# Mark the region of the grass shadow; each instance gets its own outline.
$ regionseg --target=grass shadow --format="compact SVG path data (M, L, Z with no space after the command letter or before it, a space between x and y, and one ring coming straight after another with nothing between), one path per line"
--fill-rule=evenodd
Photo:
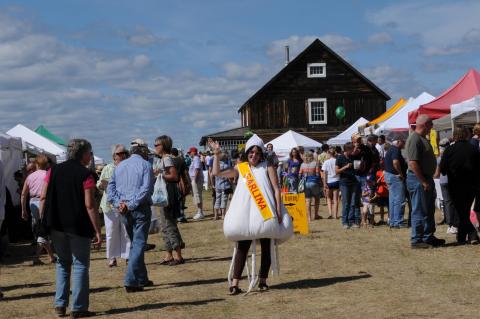
M9 291L19 289L37 288L39 287L50 286L53 284L50 282L43 282L39 283L34 283L20 284L8 286L3 286L2 289L4 291Z
M190 281L178 282L162 284L165 286L169 286L169 288L180 287L187 287L191 286L204 285L222 283L226 282L228 280L225 278L216 278L212 279L198 280Z
M198 258L191 258L185 259L186 263L195 263L206 262L225 261L229 261L233 258L231 257L202 257Z
M372 277L370 274L364 273L366 274L361 274L354 276L335 277L314 279L305 279L291 282L283 283L276 285L271 286L272 289L307 289L318 288L339 283L353 281L362 279L366 279Z
M170 302L164 303L146 304L137 306L120 308L112 309L104 312L100 312L96 314L97 316L108 315L113 315L129 313L139 311L157 310L165 307L174 306L194 306L205 305L214 302L218 302L226 300L217 298L215 299L211 299L195 301L179 302Z
M50 297L56 296L54 291L52 292L39 292L28 294L21 295L17 296L8 296L3 298L2 300L5 301L14 301L28 299L32 299ZM90 293L95 293L107 291L109 290L119 288L117 287L100 287L96 288L90 289Z

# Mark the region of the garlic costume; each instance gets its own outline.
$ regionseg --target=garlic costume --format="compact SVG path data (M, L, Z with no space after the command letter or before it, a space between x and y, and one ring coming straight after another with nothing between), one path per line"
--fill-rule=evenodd
M281 208L282 223L279 223L276 212L276 204L274 191L268 175L267 162L263 161L252 167L246 162L238 164L239 179L224 221L224 234L227 239L237 242L232 260L228 277L229 283L231 285L232 274L235 279L240 279L246 256L237 257L238 252L247 253L251 241L253 242L252 257L252 269L250 274L247 266L247 273L250 283L247 293L256 286L259 278L256 272L256 240L260 240L262 247L262 265L260 271L260 278L267 278L271 260L273 274L278 273L277 244L287 240L293 235L293 227L291 218L282 203ZM255 134L246 143L247 153L254 145L264 149L263 141Z

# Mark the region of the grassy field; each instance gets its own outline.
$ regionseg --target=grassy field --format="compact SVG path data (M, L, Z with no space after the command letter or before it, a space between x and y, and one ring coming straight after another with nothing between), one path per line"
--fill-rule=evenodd
M104 250L93 252L90 273L91 283L90 310L98 312L99 317L127 318L398 318L479 318L476 297L480 287L479 246L455 246L426 250L411 250L409 244L409 229L391 230L384 226L371 229L343 230L338 220L317 220L311 224L311 233L307 236L296 236L280 247L281 275L268 280L271 288L268 292L234 296L228 296L226 277L234 244L224 240L221 221L208 220L181 224L181 231L187 246L184 252L187 263L175 267L158 265L164 255L158 248L145 254L150 278L156 285L137 294L127 294L123 288L124 261L116 268L108 269ZM6 297L0 303L0 318L53 318L54 265L31 266L31 261L21 256L31 251L31 246L13 246L12 256L2 268L0 282ZM445 235L446 227L440 226L437 230L438 237L447 239L447 243L453 243L454 237ZM158 234L150 236L149 242L161 247L162 237ZM324 205L321 214L326 217Z

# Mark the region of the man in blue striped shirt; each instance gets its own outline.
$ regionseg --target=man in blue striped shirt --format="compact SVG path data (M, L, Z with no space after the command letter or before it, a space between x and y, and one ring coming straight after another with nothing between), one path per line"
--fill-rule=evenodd
M144 252L151 220L151 196L153 192L153 185L154 181L152 165L147 161L148 157L148 146L142 139L137 139L132 142L130 151L131 157L121 162L116 168L109 182L107 191L109 203L122 214L122 219L132 243L132 246L129 258L129 262L125 276L125 287L127 292L133 292L142 291L144 287L153 285L153 282L149 280L144 260Z

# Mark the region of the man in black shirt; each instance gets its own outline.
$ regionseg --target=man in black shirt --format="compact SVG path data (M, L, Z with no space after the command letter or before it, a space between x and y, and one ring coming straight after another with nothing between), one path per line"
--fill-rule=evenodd
M407 166L406 162L401 153L401 151L405 146L404 140L400 139L401 140L394 141L388 150L385 156L384 161L385 180L388 186L389 192L389 223L391 228L400 228L402 224L404 215L405 190L404 183Z
M352 143L345 143L343 153L338 156L335 163L336 173L340 175L340 190L342 194L342 223L345 230L358 225L360 218L356 216L356 209L358 206L359 190L359 183L355 175L354 164L352 155L353 145Z
M479 238L477 233L469 218L469 212L479 186L480 172L479 164L480 162L480 153L468 141L470 134L468 130L462 127L455 128L454 135L455 143L447 148L444 153L440 165L440 169L441 173L448 176L448 184L452 200L458 215L459 221L457 236L458 243L466 243L467 241L473 244L479 244Z
M355 171L355 175L358 181L357 186L356 194L357 196L355 208L355 225L352 227L358 227L360 223L360 200L362 191L361 190L365 188L367 177L368 175L372 174L373 164L373 154L371 149L367 145L363 144L362 138L360 134L356 133L351 136L353 147L352 156Z

